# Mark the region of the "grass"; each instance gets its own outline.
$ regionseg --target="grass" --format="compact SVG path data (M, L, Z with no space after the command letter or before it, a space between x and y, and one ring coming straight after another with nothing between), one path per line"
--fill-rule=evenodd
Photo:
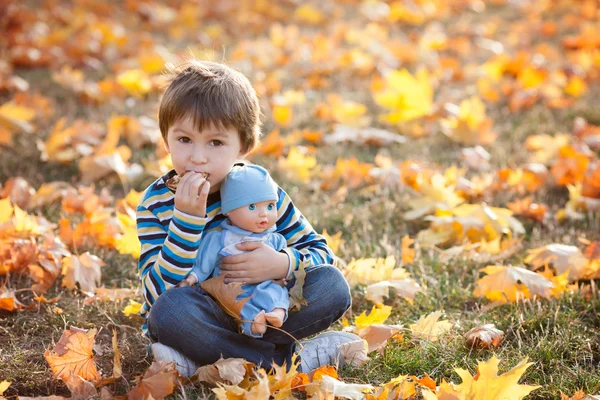
M530 385L542 385L527 399L559 399L561 392L570 395L580 389L589 394L600 394L600 300L595 282L579 282L589 288L552 300L525 301L490 309L487 302L472 295L479 269L487 265L460 257L443 263L436 252L424 249L413 265L405 268L427 290L418 295L412 305L398 297L388 300L394 311L387 322L407 326L423 315L439 310L456 325L451 334L434 343L412 340L408 334L403 342L390 342L382 354L372 354L367 364L360 368L344 368L340 373L345 382L379 384L401 375L429 375L439 384L443 379L458 383L460 379L453 369L463 368L475 374L478 361L488 360L494 353L501 359L501 372L507 371L526 357L533 363L520 381ZM148 340L140 334L141 318L122 315L127 301L85 303L82 295L55 285L45 296L49 299L59 297L56 303L42 303L33 310L11 313L0 311L0 379L12 382L4 397L27 396L70 395L64 383L53 379L43 356L45 350L54 346L64 330L72 326L98 329L95 351L98 366L105 376L110 375L112 366L112 329L118 333L124 378L108 387L116 394L125 394L152 361L147 354ZM321 191L316 182L301 183L291 179L277 167L277 161L270 157L254 156L253 161L266 166L318 232L341 233L344 240L337 255L347 262L357 258L394 256L401 259L401 238L408 234L413 237L428 224L406 220L402 216L413 193L404 187L385 188L373 194L350 191L346 196ZM45 96L50 98L60 111L52 120L40 123L35 133L15 135L13 148L3 148L0 160L0 183L19 175L37 188L44 182L64 180L75 184L80 179L77 164L42 163L35 142L46 138L59 115L71 120L78 118L104 123L114 113L154 116L158 97L152 94L127 108L124 104L84 105L73 92L52 83L50 69L30 69L16 71ZM567 110L552 110L540 105L518 113L508 113L505 106L490 107L487 114L494 119L498 140L487 149L492 154L492 168L516 167L530 158L522 144L527 136L540 133L570 132L574 119L581 115L591 123L600 124L600 113L591 100L599 94L597 88L591 88L591 93ZM459 163L462 148L437 131L428 136L381 148L354 144L341 144L318 150L317 155L320 166L333 165L338 157L352 156L363 162L373 162L377 154L384 153L395 161L420 160L443 167ZM524 249L504 262L521 265L527 249L555 242L575 245L578 238L599 239L600 217L591 215L586 220L544 225L526 222L527 233ZM138 284L135 259L104 248L79 248L97 255L106 262L101 283L107 287L135 288ZM368 84L346 72L332 78L330 91L365 104L374 118L379 111L365 88ZM482 323L493 323L505 333L504 343L495 351L467 349L462 334ZM535 194L536 199L549 205L554 212L565 204L569 195L565 189L544 188ZM319 98L313 91L313 97L295 119L295 128L326 129L310 112ZM492 6L484 13L466 13L474 26L499 12L512 21L523 17L516 11ZM353 289L353 307L346 316L350 319L373 306L364 297L364 286ZM172 398L194 398L208 396L210 390L202 387L181 389ZM96 188L108 187L116 198L123 197L123 189L113 178L96 182ZM65 216L57 203L41 211L53 223ZM503 206L516 195L503 193L487 200L492 206ZM153 157L154 148L147 146L133 154L133 162ZM7 287L22 289L32 284L27 279L11 276ZM143 175L132 187L143 190L155 178ZM303 88L288 70L284 87ZM25 290L19 293L19 299L26 304L34 302L32 292ZM442 93L461 89L460 82L441 87ZM0 92L0 104L10 99L10 94ZM276 127L267 119L264 131L269 132ZM443 21L447 29L456 20ZM350 7L349 16L357 12ZM420 28L410 27L417 34ZM333 329L342 329L337 322Z

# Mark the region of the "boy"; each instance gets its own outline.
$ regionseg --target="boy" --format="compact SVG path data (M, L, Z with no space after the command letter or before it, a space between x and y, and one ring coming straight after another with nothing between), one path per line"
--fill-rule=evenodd
M175 71L160 103L159 124L166 150L171 154L174 170L159 178L147 188L137 209L138 236L142 244L138 270L145 300L140 314L148 320L142 328L153 343L152 348L155 359L177 362L179 371L186 376L193 374L198 366L214 363L220 358L239 357L268 368L274 363L280 366L286 360L289 366L295 342L288 334L270 329L259 339L239 334L234 320L226 314L206 292L197 286L176 287L191 271L203 236L220 225L225 218L220 211L220 184L235 164L256 147L260 136L260 110L256 93L244 75L222 64L203 61L193 61ZM285 237L288 246L279 252L259 242L248 242L236 246L245 253L223 258L220 268L226 282L258 283L268 280L292 279L301 262L309 262L302 292L309 305L291 314L281 328L299 340L329 328L351 305L349 288L342 274L332 265L334 256L323 237L316 233L285 192L278 187L276 231ZM360 339L355 335L342 332L327 332L303 343L300 370L306 372L325 364L335 363L340 353L338 345ZM175 191L166 186L166 182L177 175L181 178Z

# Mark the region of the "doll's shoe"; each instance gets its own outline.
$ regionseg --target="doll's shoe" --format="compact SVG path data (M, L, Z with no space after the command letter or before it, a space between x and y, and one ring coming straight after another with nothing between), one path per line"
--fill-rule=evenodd
M354 334L348 332L334 331L330 331L318 335L311 339L301 341L303 348L300 353L301 363L299 369L300 372L307 373L325 365L337 365L341 367L346 363L341 356L340 345L356 341L363 341L360 337Z
M198 367L194 362L176 350L170 347L157 342L151 345L152 353L156 361L175 362L177 371L183 376L189 377L195 373Z

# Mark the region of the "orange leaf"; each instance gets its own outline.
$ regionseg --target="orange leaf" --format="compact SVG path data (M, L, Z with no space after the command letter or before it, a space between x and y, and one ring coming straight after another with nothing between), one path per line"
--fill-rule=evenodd
M146 371L140 381L127 395L130 400L162 399L173 393L177 381L178 373L175 367L175 363L169 363L162 361L155 361Z
M243 291L241 283L235 283L224 284L225 275L221 275L204 281L199 285L214 298L221 307L226 312L235 319L239 321L241 320L241 310L249 300L249 297L238 301L237 298Z
M76 374L82 378L93 382L99 380L100 376L96 368L92 349L96 333L96 329L92 329L87 332L78 328L74 328L64 331L54 350L46 350L44 356L55 376L66 382L69 378L71 374Z
M467 340L467 344L470 348L491 349L498 347L504 336L503 332L495 328L495 324L487 324L478 326L470 330L464 335Z
M322 380L323 376L329 376L338 379L338 376L336 368L332 366L328 365L323 365L318 368L312 372L312 382Z

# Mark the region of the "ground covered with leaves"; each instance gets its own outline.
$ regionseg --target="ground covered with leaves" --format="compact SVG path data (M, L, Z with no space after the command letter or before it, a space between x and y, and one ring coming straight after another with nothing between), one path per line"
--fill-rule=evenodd
M311 398L430 399L585 399L600 393L600 301L596 279L600 278L600 161L600 113L597 108L600 72L600 1L532 0L523 2L468 0L341 0L328 2L204 1L126 1L122 4L93 0L10 2L0 5L0 229L0 398L55 396L73 397L188 398L215 396L221 399ZM173 366L153 363L140 329L135 212L141 191L172 166L162 145L156 119L166 62L178 63L189 56L225 62L248 75L259 95L264 116L264 143L249 159L267 167L319 233L325 234L352 289L353 309L331 329L352 331L365 339L344 349L347 367L328 366L308 375L278 367L268 374L239 359L224 360L199 370L191 383L179 380Z

